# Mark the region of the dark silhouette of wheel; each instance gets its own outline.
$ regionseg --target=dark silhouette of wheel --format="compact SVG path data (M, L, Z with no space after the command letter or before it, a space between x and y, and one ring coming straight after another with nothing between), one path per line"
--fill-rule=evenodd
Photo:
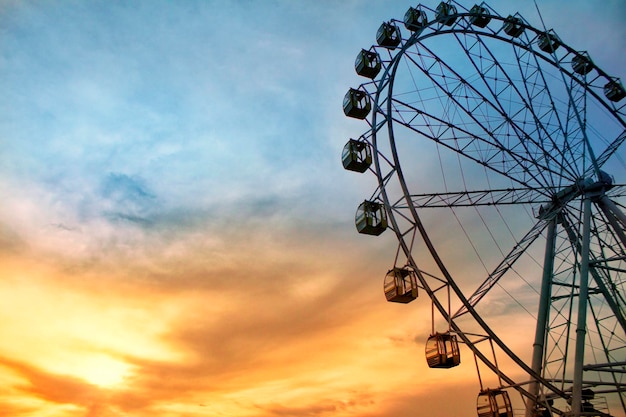
M390 228L398 239L398 254L384 282L387 301L408 303L426 293L434 305L432 334L426 345L427 361L432 368L450 368L460 364L459 344L475 358L481 388L476 401L478 416L512 416L519 407L527 417L550 415L591 416L626 416L626 239L625 192L626 91L619 79L604 72L587 54L568 45L552 30L532 26L519 14L501 15L484 3L468 8L452 0L431 8L425 5L409 8L403 19L383 22L376 33L376 44L358 53L354 69L365 81L357 88L348 89L343 105L344 113L368 124L364 134L347 142L342 155L343 166L350 171L375 173L378 188L357 208L356 223L359 233L380 235Z

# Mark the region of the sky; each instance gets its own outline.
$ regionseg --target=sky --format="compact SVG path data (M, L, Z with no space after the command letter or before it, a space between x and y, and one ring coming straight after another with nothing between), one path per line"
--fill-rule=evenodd
M344 171L339 160L344 142L363 133L364 124L345 117L340 106L346 90L362 82L352 67L358 50L371 46L381 21L401 17L411 4L405 1L167 0L111 1L0 0L0 323L0 414L18 417L207 416L271 417L428 415L435 417L475 415L475 400L479 387L472 359L448 373L428 369L423 358L423 342L430 331L430 303L424 299L405 307L384 302L382 279L393 262L397 244L391 232L376 238L357 234L353 223L356 206L375 190L375 177ZM545 22L568 44L590 51L596 63L614 76L626 77L626 3L622 0L591 1L537 0ZM490 5L504 14L520 11L531 23L540 24L533 2L494 0ZM446 401L454 391L455 402Z

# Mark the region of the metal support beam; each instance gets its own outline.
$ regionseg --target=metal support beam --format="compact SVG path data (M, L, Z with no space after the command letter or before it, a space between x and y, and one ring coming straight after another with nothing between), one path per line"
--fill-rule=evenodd
M531 367L536 374L541 375L544 360L545 344L549 314L552 285L553 270L555 253L557 216L553 216L548 226L547 236L544 260L544 265L541 288L538 310L537 323L535 337L533 345L533 351ZM529 390L531 397L527 399L526 406L526 417L534 417L539 397L540 386L538 380L533 380L530 385Z
M578 303L578 312L576 332L576 338L572 395L572 417L580 417L582 406L583 373L584 359L584 351L587 328L586 324L587 318L588 285L590 246L591 214L591 200L588 195L583 200L583 223L582 246L580 264L580 281Z

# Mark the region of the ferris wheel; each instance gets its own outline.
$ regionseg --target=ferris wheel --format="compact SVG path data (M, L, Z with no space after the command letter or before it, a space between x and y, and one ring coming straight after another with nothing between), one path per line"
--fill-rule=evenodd
M570 46L551 29L533 26L518 13L502 15L483 2L468 9L456 1L445 1L433 8L423 5L409 8L402 20L383 21L376 34L376 44L357 53L355 69L365 82L348 90L343 103L344 114L368 123L365 133L346 142L341 159L346 170L376 174L376 189L357 209L355 220L358 232L375 236L392 229L398 241L397 255L383 282L387 302L409 303L425 294L432 304L432 333L425 342L425 357L430 368L453 368L465 361L476 367L479 384L476 406L478 417L547 416L626 416L626 91L619 79L604 72L587 53Z

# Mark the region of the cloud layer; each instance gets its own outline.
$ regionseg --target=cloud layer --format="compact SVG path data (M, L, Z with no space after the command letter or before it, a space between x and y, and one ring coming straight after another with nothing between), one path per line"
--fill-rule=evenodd
M6 389L0 394L0 414L15 416L252 416L408 416L420 412L436 417L472 414L478 388L473 362L445 374L428 372L423 356L423 342L431 331L430 303L425 296L408 308L383 302L382 280L396 253L396 241L389 231L378 239L357 235L352 221L356 205L375 190L375 178L344 172L338 157L345 141L362 133L363 123L344 118L340 104L346 89L361 82L352 70L356 51L371 44L380 21L404 15L405 2L346 1L340 4L326 0L312 3L280 1L230 3L215 1L63 2L7 1L0 5L0 91L0 278L0 380ZM601 11L584 2L567 3L572 13L564 17L561 3L551 1L541 6L559 34L570 36L611 71L624 69L624 44L623 7L619 1L607 2ZM598 32L578 31L576 22L583 20ZM452 390L459 401L445 401ZM502 9L519 7L508 1Z

